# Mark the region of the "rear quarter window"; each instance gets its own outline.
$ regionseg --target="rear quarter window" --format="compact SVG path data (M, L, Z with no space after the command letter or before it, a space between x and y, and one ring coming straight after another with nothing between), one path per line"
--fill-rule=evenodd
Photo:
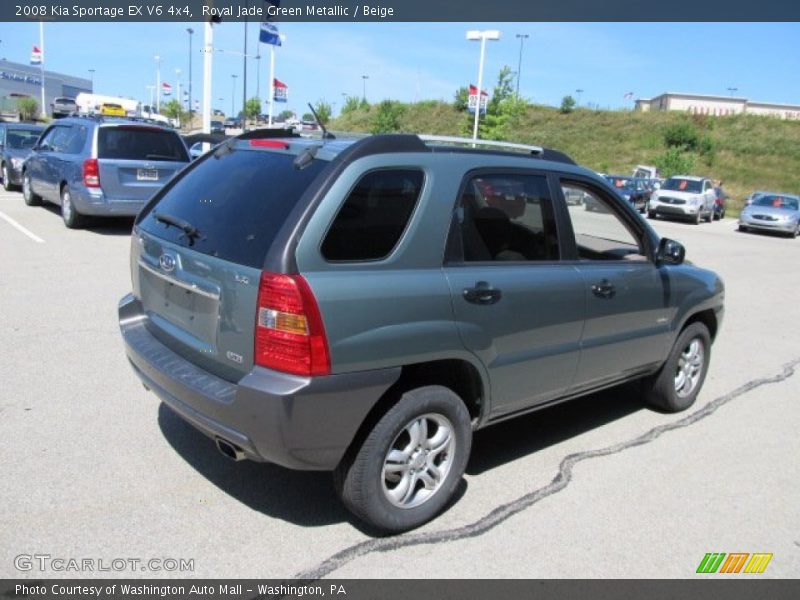
M188 162L189 158L183 142L175 132L153 128L134 126L119 126L117 127L100 127L98 134L98 158L105 159Z
M419 199L424 177L421 170L383 169L366 173L351 191L336 216L321 246L322 255L329 261L367 261L385 259L394 249L406 228Z

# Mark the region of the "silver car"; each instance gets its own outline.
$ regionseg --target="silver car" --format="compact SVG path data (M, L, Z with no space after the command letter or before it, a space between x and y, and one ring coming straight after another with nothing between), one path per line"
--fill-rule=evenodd
M766 192L756 197L750 205L746 206L740 214L739 223L739 231L755 230L772 231L783 233L795 238L800 234L800 198L797 196L778 193Z

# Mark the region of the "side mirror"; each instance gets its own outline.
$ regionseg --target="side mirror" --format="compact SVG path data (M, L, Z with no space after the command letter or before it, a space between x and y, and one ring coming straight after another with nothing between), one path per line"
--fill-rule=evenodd
M685 258L685 247L680 243L674 240L667 238L661 238L658 247L656 255L656 265L679 265L683 263Z

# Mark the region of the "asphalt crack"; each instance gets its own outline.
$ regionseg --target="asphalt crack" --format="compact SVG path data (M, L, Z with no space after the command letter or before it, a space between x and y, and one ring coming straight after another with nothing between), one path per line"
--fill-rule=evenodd
M480 536L517 514L544 499L564 490L570 483L575 465L586 460L617 454L631 448L650 443L666 433L687 427L710 416L727 403L759 387L782 382L794 375L800 359L797 358L783 365L781 373L752 380L729 392L712 400L702 408L676 421L657 426L634 438L603 448L570 454L562 459L557 473L549 484L532 491L512 501L497 507L473 523L447 530L402 535L394 537L366 540L337 552L310 569L297 573L293 578L303 580L319 580L356 559L371 553L394 551L404 547L435 544Z

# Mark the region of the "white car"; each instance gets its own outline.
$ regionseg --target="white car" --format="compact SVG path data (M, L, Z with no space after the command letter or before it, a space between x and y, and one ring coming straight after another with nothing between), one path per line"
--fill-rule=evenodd
M647 210L648 217L653 219L659 216L688 219L697 224L703 219L710 223L713 219L716 196L712 180L704 177L688 176L673 176L666 180L659 189L652 193L648 203Z

